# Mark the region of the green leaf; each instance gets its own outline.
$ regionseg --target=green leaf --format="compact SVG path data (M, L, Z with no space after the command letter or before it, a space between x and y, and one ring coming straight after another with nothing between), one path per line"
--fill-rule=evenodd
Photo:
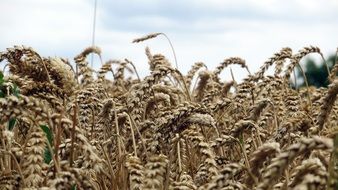
M243 134L240 134L238 138L240 143L241 143L243 146L245 142L244 141Z
M40 125L41 129L43 130L47 137L48 141L50 145L53 145L53 134L49 127L46 125Z
M0 70L0 98L4 98L5 96L5 94L2 89L2 84L5 82L3 78L4 78L4 76L2 72Z
M3 76L4 77L1 71L0 74L0 84L1 86L4 82Z
M77 188L76 189L76 184L72 186L71 190L76 190Z
M43 130L47 137L49 145L53 145L53 134L49 127L46 125L40 125L40 128ZM49 146L46 146L44 154L44 160L46 164L49 164L51 162L52 158L52 154L49 148L47 147Z
M52 155L49 149L47 148L49 147L45 148L44 157L44 161L46 164L50 164L50 163L52 159Z
M13 90L13 94L17 97L19 97L19 93L20 93L18 86L15 84L12 86L14 87Z
M14 127L16 123L16 118L11 118L8 123L8 130L12 130Z

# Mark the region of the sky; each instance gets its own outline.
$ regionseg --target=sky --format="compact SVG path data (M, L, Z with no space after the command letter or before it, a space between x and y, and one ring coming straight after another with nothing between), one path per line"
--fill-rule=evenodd
M175 49L179 69L183 74L187 73L193 63L201 61L205 63L209 69L213 69L226 58L236 56L245 59L249 68L252 73L258 70L262 63L283 47L291 47L295 53L304 46L314 45L320 47L325 56L333 54L338 46L338 0L197 0L97 0L97 10L95 40L95 44L101 48L103 60L127 58L133 62L142 76L146 76L149 71L144 48L149 46L153 54L158 53L164 54L174 67L174 58L168 42L163 36L138 44L131 43L133 39L149 33L162 32L169 37ZM4 51L9 47L16 45L23 45L32 47L43 56L57 56L67 58L71 60L85 48L91 46L94 9L94 0L0 0L0 51ZM236 79L240 79L246 76L245 70L232 66ZM228 70L222 74L226 80L231 78ZM98 59L95 59L95 68L99 68Z

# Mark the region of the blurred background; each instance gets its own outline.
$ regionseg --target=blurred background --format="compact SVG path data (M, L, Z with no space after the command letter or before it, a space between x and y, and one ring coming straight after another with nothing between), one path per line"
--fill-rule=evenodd
M162 36L137 44L130 43L134 39L153 32L164 32L171 40L176 52L179 68L185 74L194 62L202 61L211 69L215 68L225 58L235 56L245 59L252 73L258 70L264 61L284 47L291 47L295 53L304 46L314 45L320 47L324 55L328 59L334 55L338 46L338 0L204 0L172 0L168 1L152 0L97 0L95 39L95 44L101 48L103 60L128 58L134 62L139 72L143 77L148 74L148 61L144 51L145 46L149 46L152 52L164 54L174 66L174 58L167 40ZM92 45L95 0L0 0L0 25L0 52L15 45L23 45L32 47L43 56L59 56L71 60L85 48ZM236 80L240 80L247 75L246 70L232 66ZM309 61L313 61L313 67L320 66L320 55L313 55ZM230 79L230 73L228 69L221 75L226 79ZM100 64L97 58L94 58L94 67L99 68Z

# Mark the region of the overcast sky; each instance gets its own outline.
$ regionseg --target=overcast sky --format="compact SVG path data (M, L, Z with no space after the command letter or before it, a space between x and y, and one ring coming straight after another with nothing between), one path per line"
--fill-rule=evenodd
M180 70L185 74L194 62L201 61L205 62L209 68L215 68L225 57L238 56L246 60L249 67L252 72L256 71L265 60L283 47L289 46L296 52L302 47L310 45L318 46L326 56L334 52L338 46L338 0L205 0L98 0L97 10L96 45L102 48L103 60L128 58L134 62L144 77L148 70L147 60L144 51L144 46L149 46L153 53L163 53L173 64L174 60L168 41L162 37L139 44L131 44L132 39L149 33L160 32L167 34L173 43L176 53ZM85 48L91 45L94 0L0 0L0 51L4 51L8 47L15 45L31 46L43 56L58 56L67 58L71 60ZM234 67L235 75L241 78L245 75L244 71Z

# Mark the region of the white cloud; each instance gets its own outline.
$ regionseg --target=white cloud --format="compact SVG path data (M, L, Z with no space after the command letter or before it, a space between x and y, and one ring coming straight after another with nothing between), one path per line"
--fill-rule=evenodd
M236 1L208 0L167 1L166 3L152 0L142 1L135 1L117 0L113 2L105 0L98 0L98 10L96 40L96 44L102 48L104 59L128 58L133 61L144 76L147 72L147 60L143 50L147 44L154 53L164 53L172 63L174 59L168 42L162 37L139 44L131 44L132 39L150 32L165 32L171 39L175 48L180 69L185 74L195 61L204 61L212 69L225 58L232 56L239 56L246 59L251 71L255 72L265 60L285 46L291 47L295 52L304 46L311 45L319 46L325 54L333 52L338 45L338 15L337 11L338 3L334 0L321 1L311 0L280 1L274 0L240 0ZM94 0L34 0L30 1L20 0L5 0L0 2L0 6L4 10L0 12L1 35L0 44L1 51L16 44L22 44L33 47L45 56L52 55L65 56L70 59L91 43L93 8ZM246 74L242 69L234 68L235 74L238 78L243 78ZM225 71L226 78L230 78L229 72Z
M46 53L48 52L54 54L62 48L66 50L70 50L70 47L82 48L81 46L90 44L90 40L92 24L92 7L87 2L78 0L71 1L63 0L51 0L47 1L41 0L26 1L14 0L9 1L1 1L0 6L2 7L0 19L0 23L2 27L0 31L1 39L1 48L9 47L16 44L18 45L22 44L35 47L41 51Z

